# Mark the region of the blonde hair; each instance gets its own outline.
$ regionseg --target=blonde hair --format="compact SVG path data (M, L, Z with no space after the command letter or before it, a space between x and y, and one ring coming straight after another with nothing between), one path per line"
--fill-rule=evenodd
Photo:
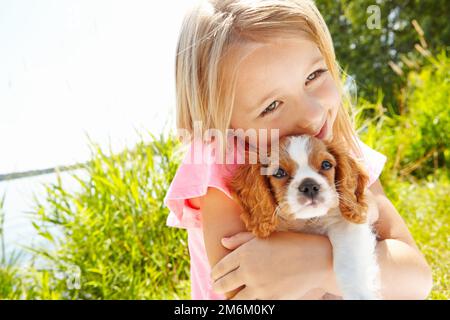
M325 22L312 0L262 0L258 1L240 0L210 0L200 2L187 13L183 22L177 48L176 65L176 123L178 130L183 129L193 134L195 121L201 121L203 131L215 128L224 134L230 126L234 96L237 64L225 64L225 57L233 45L250 41L267 39L275 35L305 35L317 44L326 62L328 69L336 83L342 97L333 130L333 137L346 144L360 158L362 154L355 140L356 135L350 113L352 111L349 97L343 88L341 77L341 70L336 60L332 39Z

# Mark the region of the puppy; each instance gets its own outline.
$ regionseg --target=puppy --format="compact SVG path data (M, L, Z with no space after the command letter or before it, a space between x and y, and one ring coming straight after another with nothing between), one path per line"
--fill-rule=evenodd
M249 231L261 238L268 237L273 231L295 231L327 235L333 247L333 264L338 284L344 299L379 299L379 272L375 254L376 238L368 221L368 215L377 215L377 206L371 193L367 188L368 176L359 164L350 156L345 148L337 142L327 143L314 137L304 135L281 138L278 150L267 156L268 161L240 165L227 184L243 209L241 217Z

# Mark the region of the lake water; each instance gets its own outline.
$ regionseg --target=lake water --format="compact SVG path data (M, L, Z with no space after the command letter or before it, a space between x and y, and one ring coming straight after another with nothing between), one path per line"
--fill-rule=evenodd
M49 184L57 182L56 174L46 174L46 175L0 182L0 196L6 193L4 207L5 218L4 229L4 238L6 250L6 257L10 257L13 251L21 251L23 254L20 261L22 263L26 262L30 255L23 247L26 246L37 246L48 245L48 242L42 240L32 225L32 213L35 212L37 206L34 197L40 202L44 204L46 199L44 184ZM70 172L64 172L60 174L64 189L74 193L79 188L77 180L72 178ZM71 173L75 173L79 176L83 176L83 170L76 170Z

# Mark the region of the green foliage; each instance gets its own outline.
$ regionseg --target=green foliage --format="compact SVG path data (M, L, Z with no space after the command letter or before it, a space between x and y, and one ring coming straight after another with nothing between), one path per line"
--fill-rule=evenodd
M436 57L429 57L429 62L418 70L411 71L407 76L407 85L402 92L402 104L401 115L388 114L381 104L382 98L380 93L377 103L371 103L364 99L360 100L361 109L358 115L357 120L363 139L376 149L388 156L389 160L386 168L390 173L389 180L394 176L407 177L411 175L418 178L422 178L434 174L449 174L449 155L448 144L450 137L450 58L443 52ZM364 110L372 110L377 116L368 120L363 117Z
M410 127L416 130L411 130L414 135L409 152L405 154L405 160L410 162L417 161L417 155L424 155L419 159L427 162L422 166L421 175L430 174L438 168L445 165L447 169L450 162L450 154L445 152L448 147L450 138L450 59L443 51L436 59L432 58L430 64L422 69L420 73L414 72L410 73L408 79L410 89L407 91L406 104L410 115L405 122ZM433 155L435 162L433 166L433 159L431 156L425 159L426 155Z
M450 272L450 255L447 248L450 240L450 196L449 146L450 136L450 58L443 52L436 57L428 56L424 65L416 70L411 70L406 76L408 85L402 90L400 115L387 112L382 103L383 95L379 90L377 102L373 103L361 98L356 120L360 131L361 139L370 146L386 155L388 159L381 178L382 184L388 197L405 220L417 244L425 256L433 271L434 286L429 299L450 299L450 282L448 276ZM376 116L368 119L363 115L369 111Z
M382 88L385 95L383 103L394 105L394 111L398 111L398 102L395 95L405 84L405 79L397 77L389 66L390 60L404 66L402 56L407 56L411 58L418 55L412 52L419 37L411 24L412 20L417 20L423 30L429 46L438 50L443 49L447 50L450 43L450 25L447 20L450 15L450 6L448 0L399 0L395 1L381 0L377 1L367 0L317 0L315 1L329 28L334 42L337 57L343 68L348 70L348 73L355 76L360 96L372 101L377 92L377 88ZM377 5L380 9L380 28L369 29L366 23L372 12L366 11L370 5Z
M449 213L450 203L450 181L447 176L443 175L435 178L424 179L415 183L411 183L407 181L402 181L397 179L391 182L387 191L390 195L390 199L406 222L408 227L421 251L425 256L432 269L433 275L433 289L428 299L444 299L446 300L450 298L450 252L448 249L450 242L450 217Z
M165 226L168 210L163 204L164 197L180 161L177 142L173 136L166 137L162 135L146 144L142 141L132 150L127 150L119 154L106 155L98 146L92 143L93 160L84 167L84 172L71 175L79 182L79 191L67 192L59 178L57 183L46 186L47 200L43 203L38 203L34 224L41 237L49 242L50 246L34 249L35 259L26 276L35 280L33 285L29 284L32 295L28 294L26 298L43 299L172 299L189 298L189 267L186 231ZM22 293L19 282L13 292L2 292L2 297L13 298ZM4 270L9 282L18 279L15 272Z

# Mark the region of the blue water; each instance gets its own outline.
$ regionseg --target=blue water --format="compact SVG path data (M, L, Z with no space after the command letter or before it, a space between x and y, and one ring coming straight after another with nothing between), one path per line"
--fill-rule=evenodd
M32 224L33 214L36 210L37 206L34 198L46 206L45 202L46 196L44 184L56 183L57 179L56 174L49 174L34 177L0 182L0 196L6 193L4 207L5 218L4 229L4 237L6 252L6 259L10 258L14 252L21 252L21 257L18 262L22 264L27 262L31 255L24 247L33 247L44 246L48 247L49 243L39 236ZM77 181L71 177L70 173L66 172L60 174L64 189L70 192L75 192L79 187ZM72 171L80 176L84 175L82 170Z

